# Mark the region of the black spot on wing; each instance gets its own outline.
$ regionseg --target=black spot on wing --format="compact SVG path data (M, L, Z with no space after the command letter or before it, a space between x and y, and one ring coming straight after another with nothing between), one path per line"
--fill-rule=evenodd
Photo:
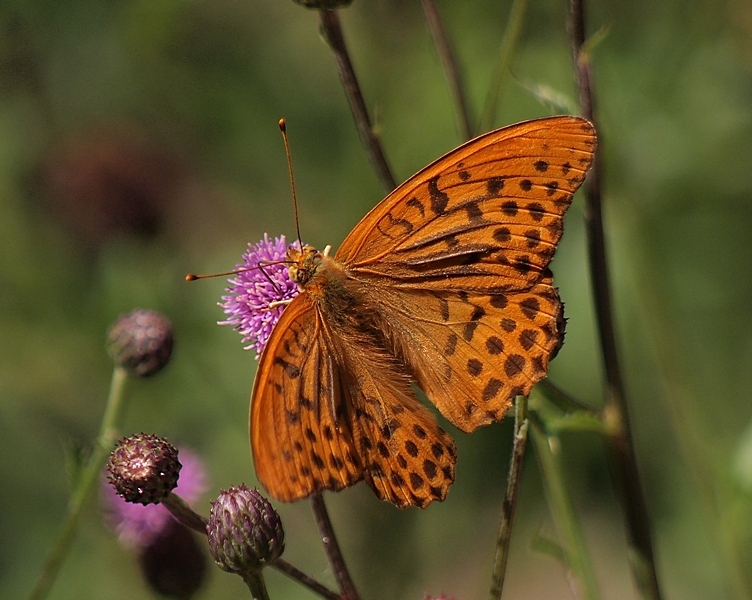
M409 200L405 203L408 207L415 208L421 213L421 217L425 217L425 208L422 202L414 197Z
M487 182L487 191L490 196L498 196L504 187L504 178L496 176L497 177L491 177Z
M282 366L283 370L284 370L286 375L292 379L296 379L300 376L301 372L298 366L293 363L286 361L282 358L276 355L272 363Z
M438 216L443 215L449 202L449 196L438 188L438 184L439 176L435 176L428 181L428 188L432 211Z

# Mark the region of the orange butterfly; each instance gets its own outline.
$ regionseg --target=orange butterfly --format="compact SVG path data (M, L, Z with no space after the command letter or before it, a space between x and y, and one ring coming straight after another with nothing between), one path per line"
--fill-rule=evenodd
M528 121L487 133L453 150L402 184L366 215L345 240L333 258L308 246L288 248L289 274L302 291L285 309L261 355L252 394L250 425L253 456L258 479L275 499L290 502L323 490L340 490L364 479L379 497L400 507L428 505L432 500L443 500L455 477L456 445L414 393L410 382L417 384L446 419L465 433L503 418L516 395L526 395L545 374L564 337L563 307L548 267L563 231L563 217L593 160L597 137L592 124L580 118L564 116Z

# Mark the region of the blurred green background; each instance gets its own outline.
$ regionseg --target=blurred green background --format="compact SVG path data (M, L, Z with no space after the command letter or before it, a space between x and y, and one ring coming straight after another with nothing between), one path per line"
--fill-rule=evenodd
M304 239L319 247L337 244L383 194L362 150L328 49L319 36L317 13L281 0L183 0L79 1L3 0L0 4L0 495L0 598L20 598L29 593L64 519L69 489L64 449L93 439L101 417L112 368L103 347L107 326L121 313L140 306L163 310L175 323L176 348L171 366L153 380L134 383L125 432L153 431L204 454L213 484L200 509L223 487L255 483L247 439L247 404L256 363L233 330L216 326L224 280L185 284L184 273L225 271L265 232L294 236L294 221L278 118L288 119ZM607 27L606 37L593 49L603 160L606 221L621 350L630 395L638 456L654 525L659 572L667 599L743 598L752 587L752 60L752 4L747 0L637 2L587 3L590 31ZM450 429L460 446L456 481L445 503L403 512L376 500L364 484L327 499L343 548L364 598L421 598L427 592L467 599L486 595L510 443L511 421L465 435ZM358 75L397 177L401 180L461 142L443 76L417 2L357 0L340 14ZM565 435L566 474L606 599L634 599L620 511L596 435ZM582 224L582 200L577 198L553 267L569 319L566 343L551 369L551 379L576 397L599 407L602 388ZM563 2L532 0L501 96L496 126L551 113L520 82L541 85L574 98ZM120 599L149 596L133 555L119 546L93 501L50 598ZM571 598L563 567L529 547L537 535L555 537L532 452L526 464L505 598ZM509 2L439 2L463 68L475 117L479 117L509 12ZM307 503L280 506L287 533L287 559L333 585ZM199 598L247 597L241 580L213 568ZM266 577L272 598L313 598L275 572Z

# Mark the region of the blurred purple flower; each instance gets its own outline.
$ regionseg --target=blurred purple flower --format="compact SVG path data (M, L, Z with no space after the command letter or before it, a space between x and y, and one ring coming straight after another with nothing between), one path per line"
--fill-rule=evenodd
M243 343L249 343L245 349L256 349L256 359L261 354L274 326L283 312L285 305L270 307L270 303L294 298L298 293L297 285L290 280L287 265L281 262L274 264L263 263L286 260L287 247L285 236L280 236L272 241L265 233L263 240L254 245L249 243L247 251L243 255L243 262L235 266L239 270L246 269L227 281L231 284L226 290L229 294L223 297L219 305L228 317L226 321L220 321L219 325L232 325L243 337ZM257 268L261 261L263 269Z
M174 519L166 508L160 504L141 505L127 502L118 495L105 476L102 491L106 520L118 535L119 541L125 546L138 549L147 547L156 540ZM189 504L195 502L206 490L208 486L203 462L194 452L180 448L179 455L182 466L177 486L173 491Z

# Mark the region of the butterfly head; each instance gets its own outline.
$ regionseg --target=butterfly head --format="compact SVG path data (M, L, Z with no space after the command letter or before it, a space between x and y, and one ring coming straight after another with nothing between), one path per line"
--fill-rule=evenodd
M313 277L322 263L323 258L323 254L310 245L303 245L301 249L295 245L289 247L287 254L287 258L290 263L288 271L291 280L296 283L301 290Z

